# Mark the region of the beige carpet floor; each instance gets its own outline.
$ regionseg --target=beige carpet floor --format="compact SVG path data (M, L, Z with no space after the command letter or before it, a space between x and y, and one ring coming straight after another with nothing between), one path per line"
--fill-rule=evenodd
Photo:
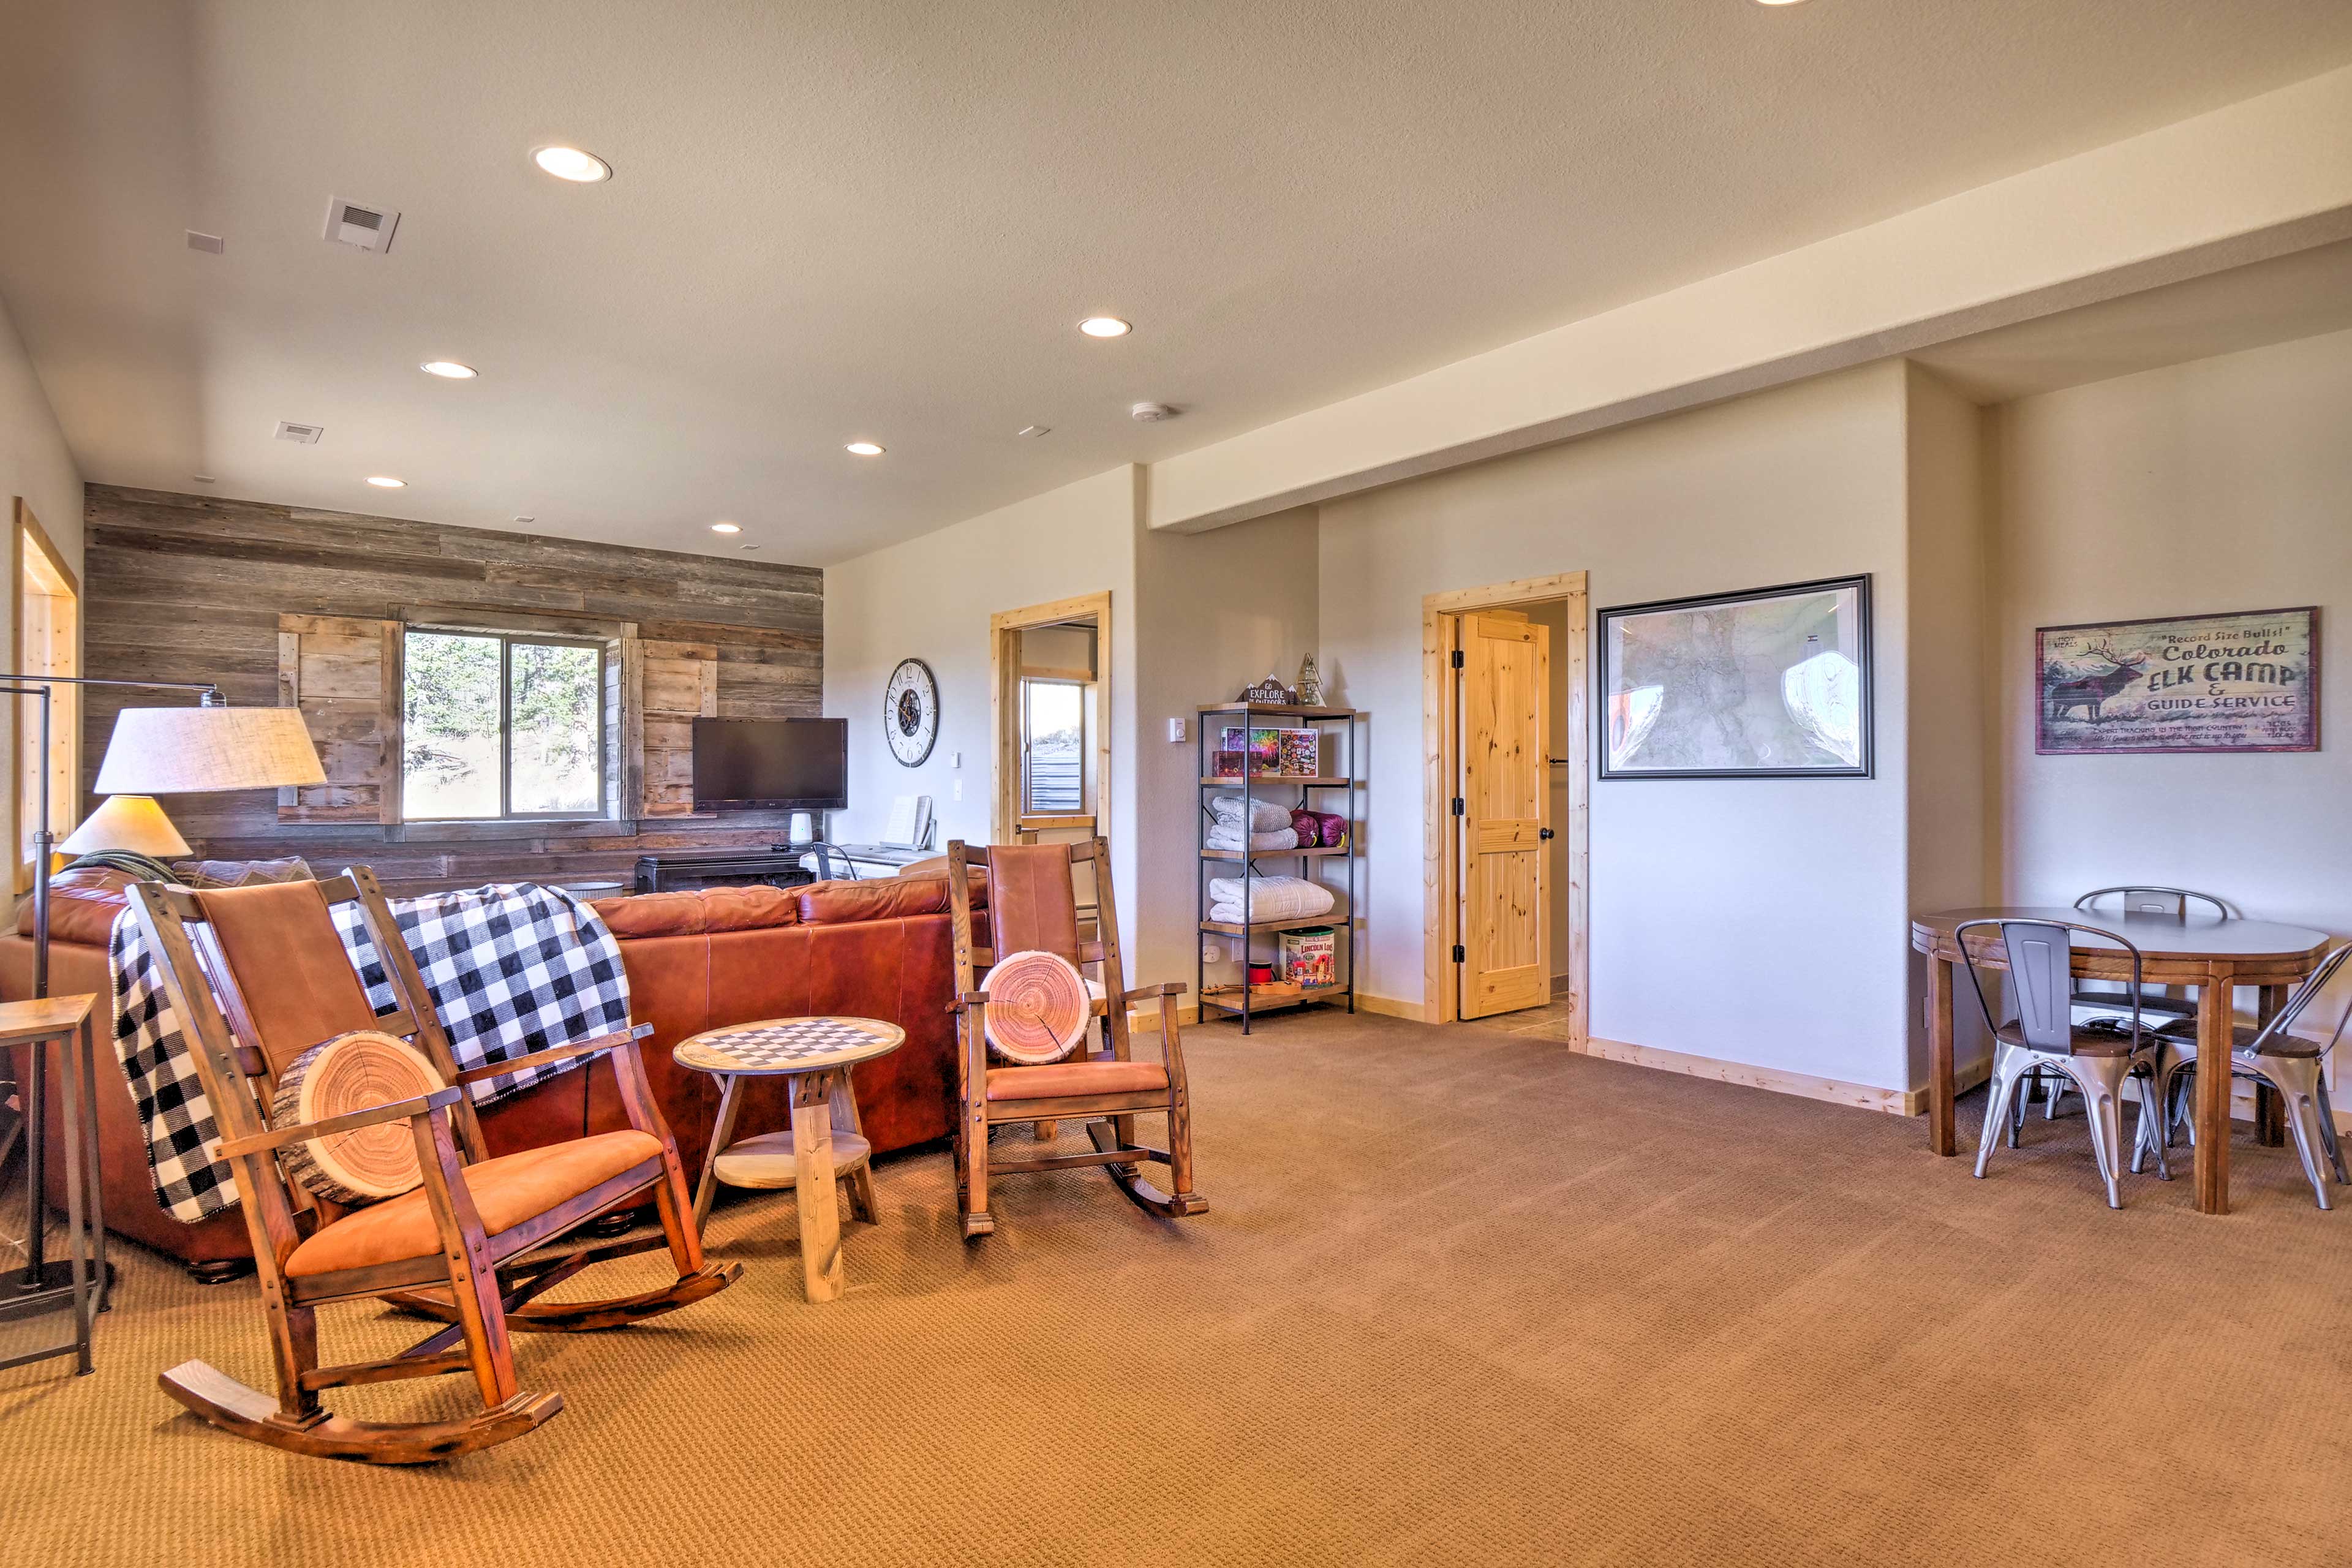
M1569 1055L1536 1026L1453 1028L1326 1015L1191 1030L1204 1217L1171 1226L1139 1215L1096 1172L1017 1178L998 1188L999 1234L970 1247L957 1239L946 1156L921 1152L881 1167L882 1223L849 1227L847 1296L822 1308L802 1301L790 1197L746 1196L714 1216L714 1250L748 1265L741 1285L692 1310L618 1335L520 1338L523 1386L562 1393L568 1409L532 1436L436 1469L381 1470L289 1457L205 1428L155 1391L154 1373L192 1354L260 1385L268 1368L251 1282L208 1290L133 1247L89 1379L56 1363L0 1373L0 1559L28 1565L894 1564L1822 1563L2347 1563L2352 1552L2352 1211L2317 1213L2287 1152L2236 1145L2240 1213L2220 1221L2194 1214L2187 1182L2131 1181L2121 1214L2102 1204L2079 1118L2031 1128L1984 1184L1925 1151L1924 1124ZM462 1405L463 1379L331 1394L340 1408L384 1419ZM330 1360L418 1338L415 1321L352 1307L324 1321ZM601 1295L652 1272L635 1259L574 1283Z

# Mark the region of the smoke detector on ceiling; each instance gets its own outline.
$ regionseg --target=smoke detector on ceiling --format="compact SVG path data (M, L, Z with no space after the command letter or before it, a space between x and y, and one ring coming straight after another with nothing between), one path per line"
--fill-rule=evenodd
M1164 421L1177 416L1180 411L1173 406L1155 402L1139 402L1130 406L1130 416L1135 421L1150 423Z
M323 232L323 238L376 253L388 251L401 215L331 197Z
M274 438L309 445L317 445L323 434L323 426L280 421L276 427Z

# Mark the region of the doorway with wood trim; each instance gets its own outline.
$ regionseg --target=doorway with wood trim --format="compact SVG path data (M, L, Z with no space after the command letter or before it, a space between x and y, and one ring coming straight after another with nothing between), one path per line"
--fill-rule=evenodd
M1423 599L1424 844L1424 1018L1441 1024L1558 1005L1567 1016L1569 1044L1580 1049L1587 1039L1589 812L1586 575L1575 573L1428 595Z
M998 613L990 621L992 750L992 841L999 844L1070 842L1110 834L1110 595L1106 591ZM1076 888L1082 922L1090 918L1094 900L1090 884ZM1090 861L1081 873L1082 885L1091 881Z

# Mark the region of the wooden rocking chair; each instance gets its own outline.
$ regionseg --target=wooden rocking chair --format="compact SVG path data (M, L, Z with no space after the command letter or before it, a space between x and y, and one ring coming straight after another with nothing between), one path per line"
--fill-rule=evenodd
M1101 1165L1131 1200L1149 1212L1171 1218L1205 1213L1209 1204L1193 1191L1189 1101L1174 1001L1189 988L1178 982L1127 991L1105 839L983 847L951 841L946 858L958 990L958 1101L953 1133L958 1200L966 1240L993 1231L987 1189L991 1174ZM977 982L1001 955L1032 950L1054 952L1081 966L1097 965L1105 996L1091 1005L1106 1033L1108 1048L1045 1066L990 1066L986 1036L987 994ZM996 1125L1086 1121L1095 1152L1018 1158L992 1157L989 1132ZM1129 1005L1147 998L1157 1000L1163 1061L1132 1060L1128 1023ZM1072 871L1089 861L1094 868L1100 941L1079 941ZM990 944L976 942L968 867L988 876ZM1134 1122L1138 1114L1167 1115L1167 1150L1138 1144ZM1141 1179L1142 1162L1163 1163L1170 1169L1173 1196Z
M275 1399L193 1359L160 1375L162 1389L206 1422L292 1452L385 1464L434 1463L530 1432L562 1408L562 1395L519 1392L509 1330L576 1331L618 1327L710 1296L740 1277L740 1264L706 1265L677 1150L650 1095L636 1042L649 1026L459 1071L419 973L372 871L357 867L332 879L199 892L151 882L131 889L132 905L191 1048L222 1136L216 1153L233 1168L254 1248L279 1392ZM610 1054L630 1128L488 1159L467 1086L535 1067ZM269 1125L275 1079L308 1048L350 1031L372 1029L409 1039L449 1086L413 1099L282 1129ZM404 1194L346 1209L287 1179L278 1152L322 1136L404 1119L411 1124L424 1182ZM325 1389L471 1371L486 1407L478 1415L433 1422L370 1424L329 1414L318 1397ZM316 1321L320 1304L381 1299L453 1324L390 1359L320 1367ZM678 1273L675 1284L636 1296L555 1305L531 1300L592 1264L667 1245ZM330 906L358 901L400 1008L377 1017L332 921ZM641 1204L649 1193L658 1206L663 1236L568 1249L549 1245L597 1216Z

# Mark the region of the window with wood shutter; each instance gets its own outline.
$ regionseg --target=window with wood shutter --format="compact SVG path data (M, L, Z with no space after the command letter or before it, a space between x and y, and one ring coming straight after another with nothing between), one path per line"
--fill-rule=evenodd
M398 794L400 622L283 614L279 618L278 705L299 708L329 782L321 785L280 789L278 817L281 823L394 823L401 820Z
M625 680L635 699L624 704L629 735L625 752L636 762L635 785L629 795L640 817L676 817L715 815L694 812L692 730L694 718L718 715L718 649L713 644L630 639L624 647Z

